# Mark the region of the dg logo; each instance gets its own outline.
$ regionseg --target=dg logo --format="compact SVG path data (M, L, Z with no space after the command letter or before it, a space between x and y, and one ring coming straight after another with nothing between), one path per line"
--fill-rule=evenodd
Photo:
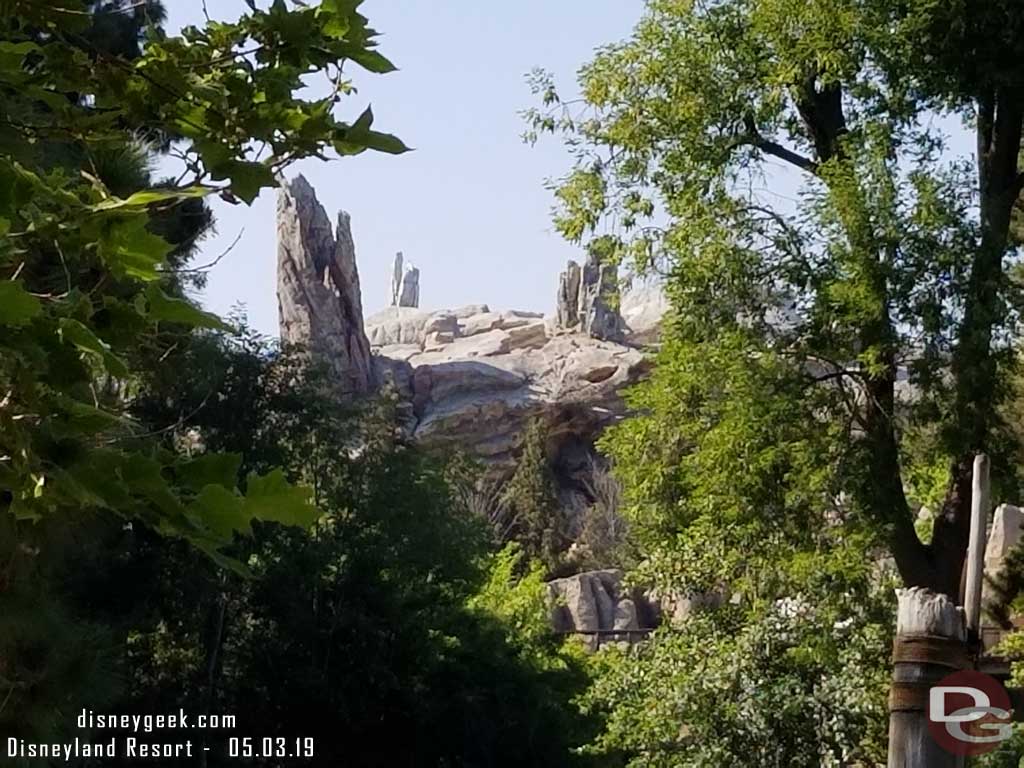
M930 689L927 709L928 725L931 734L941 747L954 754L968 756L983 754L992 751L1012 735L1012 709L1009 696L999 681L992 677L972 670L965 670L948 675Z

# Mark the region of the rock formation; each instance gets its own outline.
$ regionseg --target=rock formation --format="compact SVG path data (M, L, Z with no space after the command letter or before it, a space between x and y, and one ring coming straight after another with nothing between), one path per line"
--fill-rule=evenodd
M667 296L659 283L652 280L638 280L623 292L619 309L624 327L625 339L628 344L646 346L656 343L660 337L661 323L669 308Z
M578 634L588 650L595 650L603 641L634 641L642 638L642 630L648 630L660 623L659 608L637 590L626 591L623 586L623 572L614 569L587 572L547 582L547 596L551 611L551 623L555 631L564 634Z
M568 260L566 271L560 274L559 279L558 294L556 300L556 310L555 317L558 327L568 329L578 328L580 324L579 307L581 272L580 265L573 260Z
M348 216L341 213L336 234L308 183L300 177L285 185L279 201L279 297L282 340L305 345L329 363L347 395L363 394L385 385L397 392L404 431L424 447L464 451L482 463L489 477L499 482L513 471L527 426L536 418L545 424L546 450L561 500L567 510L583 511L590 501L586 482L595 467L595 441L603 430L626 415L621 390L645 376L651 361L638 347L627 343L631 332L618 315L615 272L592 258L582 267L570 263L570 277L563 281L557 319L548 319L536 312L496 311L482 304L435 312L418 309L419 272L398 255L392 265L391 306L363 321L359 286Z
M631 333L618 314L616 272L591 256L583 267L572 263L562 282L556 317L553 322L534 312L494 311L484 304L431 312L418 309L419 272L398 254L393 262L391 306L364 321L362 317L358 274L348 216L342 212L335 232L309 184L301 176L283 186L279 200L279 302L282 340L305 345L328 362L346 394L363 394L388 381L401 397L408 435L428 447L458 447L502 473L513 468L523 432L531 419L542 418L547 426L548 452L564 498L579 488L574 476L591 464L596 436L609 424L625 416L621 389L641 379L650 361L637 347L620 342ZM651 327L658 321L644 318Z
M356 395L368 393L374 386L370 347L364 330L359 278L349 215L339 211L336 230L332 230L329 218L306 179L300 175L282 185L278 198L278 289L280 333L283 342L302 345L329 365L343 394Z
M615 264L603 264L595 254L591 253L582 267L572 260L568 261L567 270L560 275L556 312L556 322L559 327L570 330L577 330L591 337L611 341L622 341L625 335L625 328L618 309L619 299L618 272Z
M649 365L644 355L636 349L574 333L559 333L540 314L514 311L493 312L485 304L431 313L394 306L367 319L367 329L379 378L390 381L412 406L410 432L415 439L427 445L458 447L493 465L512 465L523 430L531 418L544 418L548 427L550 456L557 459L561 447L577 437L591 442L603 428L625 414L620 390L641 377Z
M399 307L408 307L417 308L419 304L419 281L420 273L418 268L411 264L405 264L402 252L397 252L393 265L390 306Z

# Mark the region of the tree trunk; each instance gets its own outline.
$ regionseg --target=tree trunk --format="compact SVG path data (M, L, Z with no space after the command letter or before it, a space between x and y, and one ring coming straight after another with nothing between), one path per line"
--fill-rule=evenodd
M1003 260L1008 249L1011 214L1022 188L1022 176L1018 169L1024 117L1024 92L1018 87L1001 87L979 97L977 104L977 153L981 240L972 262L962 321L952 359L955 394L953 432L958 452L954 459L949 487L943 507L934 524L931 550L933 567L938 577L933 587L954 595L962 570L969 536L971 465L975 453L986 452L994 418L998 370L992 347L993 334L1005 317L1002 289L1005 278Z
M933 738L928 729L927 704L930 687L946 676L967 666L966 635L962 612L948 596L920 588L897 590L898 602L897 633L894 645L894 671L889 704L890 716L888 768L964 768L964 758L945 751Z

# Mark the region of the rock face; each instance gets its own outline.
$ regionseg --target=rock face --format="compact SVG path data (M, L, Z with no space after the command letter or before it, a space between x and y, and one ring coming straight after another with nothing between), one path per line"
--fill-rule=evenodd
M393 265L390 306L397 307L418 307L420 298L419 291L419 282L420 272L418 268L411 264L405 264L402 252L397 252Z
M314 190L302 175L282 185L278 198L278 294L281 341L305 346L329 365L337 380L339 391L346 395L366 394L374 385L370 348L364 329L360 286L349 215L339 211L336 230L333 230L325 210L317 201Z
M991 584L991 579L998 579L1003 576L1005 561L1011 550L1019 545L1024 534L1024 509L1013 505L1002 504L995 510L989 531L984 556L984 574L982 602L984 606L996 598L996 593ZM983 627L996 625L983 613Z
M300 177L284 186L279 201L279 299L282 340L305 345L328 362L346 394L359 395L386 384L398 393L406 433L426 447L456 448L475 457L499 477L513 470L525 429L534 418L544 421L548 457L559 484L558 493L568 506L582 489L583 472L593 467L594 441L605 427L626 415L620 391L646 374L650 361L638 348L623 341L628 331L618 314L615 271L591 257L583 267L572 264L561 287L557 318L552 321L535 312L493 310L483 303L436 312L419 309L419 272L398 255L391 266L391 306L363 322L354 248L347 214L340 214L336 233L306 180Z
M551 607L551 623L556 632L567 634L578 633L588 649L595 650L600 645L602 637L618 640L638 639L641 630L653 628L658 622L657 611L641 593L625 591L622 584L623 574L620 570L610 569L583 573L549 582L547 586L548 600Z
M515 458L525 426L533 418L543 418L548 426L549 454L554 460L573 439L593 440L604 427L622 417L626 411L619 392L647 372L649 362L639 350L575 333L558 332L539 314L524 312L494 312L485 306L435 312L392 307L367 319L367 332L374 352L377 377L393 384L401 396L413 405L409 428L414 439L427 445L458 447L491 464L510 466Z
M624 326L626 342L633 345L651 345L659 340L662 321L669 309L668 300L660 284L652 281L641 281L636 283L623 293L619 309Z
M610 264L602 264L596 255L591 254L582 267L572 260L568 261L567 270L560 275L556 312L556 323L560 328L579 331L593 338L614 341L623 340L625 328L618 310L618 279L617 266Z

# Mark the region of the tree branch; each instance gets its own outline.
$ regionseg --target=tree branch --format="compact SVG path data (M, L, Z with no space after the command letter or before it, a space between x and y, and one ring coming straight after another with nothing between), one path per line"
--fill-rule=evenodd
M816 162L793 151L772 140L765 138L757 128L752 115L746 114L744 120L746 134L741 138L740 143L753 146L768 154L776 157L806 172L816 174L818 167Z

